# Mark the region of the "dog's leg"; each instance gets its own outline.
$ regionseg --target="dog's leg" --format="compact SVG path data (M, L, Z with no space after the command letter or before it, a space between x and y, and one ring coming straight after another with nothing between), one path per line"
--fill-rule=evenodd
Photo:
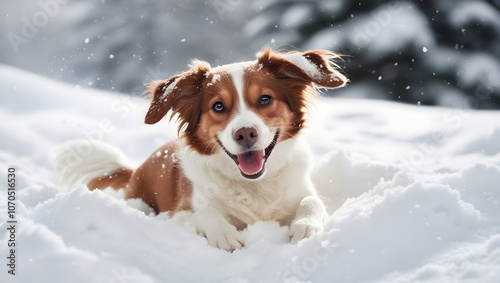
M205 209L197 211L193 213L189 222L195 227L198 233L205 236L209 244L214 247L230 251L243 247L244 243L239 234L235 226L231 225L219 211L213 208L205 208Z
M311 236L315 233L319 232L323 230L323 222L326 216L326 210L321 200L316 196L308 196L303 198L297 210L296 215L290 226L290 232L289 236L292 243L296 243L302 239L307 238Z

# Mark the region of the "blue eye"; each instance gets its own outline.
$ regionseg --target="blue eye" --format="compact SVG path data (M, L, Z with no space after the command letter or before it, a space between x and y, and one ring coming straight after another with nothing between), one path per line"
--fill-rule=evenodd
M219 101L215 103L214 104L212 107L213 110L217 112L223 112L225 108L224 104L221 102Z
M264 106L269 105L271 103L272 99L273 98L269 95L262 95L259 100L259 105Z

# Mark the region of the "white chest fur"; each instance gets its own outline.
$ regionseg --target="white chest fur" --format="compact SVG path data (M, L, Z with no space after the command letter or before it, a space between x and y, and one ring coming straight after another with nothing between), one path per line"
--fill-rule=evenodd
M298 203L290 203L286 196L286 184L278 179L274 178L270 180L265 180L258 182L241 182L231 181L215 195L213 199L229 219L232 224L236 226L245 226L260 220L276 220L284 224L289 224L294 215Z
M186 175L193 183L192 205L195 211L200 211L207 208L216 209L232 224L240 228L259 220L275 220L284 225L289 225L295 214L297 208L304 197L311 194L312 186L309 180L309 153L304 146L298 146L297 141L285 141L277 147L273 153L274 157L268 161L265 175L259 180L244 180L233 162L222 153L209 156L203 156L192 151L181 152L182 165Z

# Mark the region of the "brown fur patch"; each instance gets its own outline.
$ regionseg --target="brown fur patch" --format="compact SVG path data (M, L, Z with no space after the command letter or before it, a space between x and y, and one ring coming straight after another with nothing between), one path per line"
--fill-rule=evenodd
M179 211L191 209L190 201L192 189L192 184L183 173L176 155L178 150L178 145L175 140L161 147L154 153L138 168L134 172L130 178L130 182L125 189L126 193L126 198L140 198L158 213L168 211L174 214Z
M117 189L125 188L132 174L133 170L128 168L121 168L114 171L107 175L95 178L89 182L87 186L88 186L89 190L102 189L100 190L110 187Z

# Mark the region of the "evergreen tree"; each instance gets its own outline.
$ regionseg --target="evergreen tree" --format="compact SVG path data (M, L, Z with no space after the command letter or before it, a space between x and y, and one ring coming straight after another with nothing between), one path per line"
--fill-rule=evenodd
M275 1L257 2L254 7L258 12L245 28L245 32L255 48L267 43L279 48L290 49L328 49L345 54L344 70L358 91L334 92L340 95L346 93L369 97L385 98L412 103L435 104L463 108L498 108L500 104L500 2L481 0L473 1L434 0L408 1L365 1L361 2L345 0L317 1Z

